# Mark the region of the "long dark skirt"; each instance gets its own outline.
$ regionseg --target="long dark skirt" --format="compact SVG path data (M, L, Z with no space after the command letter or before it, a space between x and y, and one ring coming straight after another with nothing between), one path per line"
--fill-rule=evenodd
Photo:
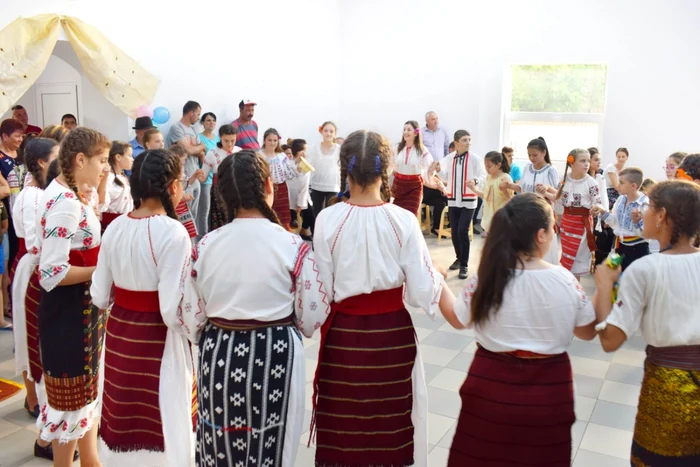
M564 353L550 358L526 359L494 353L479 347L467 378L460 391L462 406L456 433L451 446L448 467L486 467L506 465L569 467L571 463L571 427L575 421L572 371L568 355Z
M91 303L90 291L90 282L66 286L58 286L49 292L42 289L38 315L39 339L48 404L51 408L61 411L76 411L90 404L97 398L98 388L98 372L103 338L104 324L102 312Z
M316 411L317 446L316 466L409 466L414 464L414 428L411 417L414 397L412 375L417 352L414 329L409 313L405 310L366 316L337 313L328 332L318 367L318 399Z
M242 331L225 330L208 323L199 341L200 354L199 359L197 441L196 466L256 466L281 467L285 441L287 414L292 391L302 391L300 387L291 387L294 356L294 340L301 339L294 326L278 326Z

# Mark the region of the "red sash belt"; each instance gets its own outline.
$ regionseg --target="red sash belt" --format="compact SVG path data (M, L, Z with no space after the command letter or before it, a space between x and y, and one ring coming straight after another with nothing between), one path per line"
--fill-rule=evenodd
M615 240L614 249L618 249L621 245L634 246L643 241L643 238L639 236L617 236ZM627 245L627 244L633 242L638 242L631 245Z
M540 359L556 357L561 354L542 354L526 350L513 350L515 351L499 352L493 352L502 355L506 355L522 359ZM482 345L477 343L478 347L483 349Z
M419 174L414 174L410 175L398 173L399 172L394 172L394 178L400 180L411 181L418 180L422 182L422 176Z
M86 267L91 267L96 266L100 248L98 244L98 246L87 250L71 250L69 256L69 263L71 266Z
M596 244L593 229L592 217L590 213L590 209L583 207L564 207L564 214L577 217L581 217L584 225L584 229L589 250L593 252L596 251Z
M114 286L114 304L118 306L132 311L148 313L156 313L160 312L160 308L158 291L135 291L124 289Z

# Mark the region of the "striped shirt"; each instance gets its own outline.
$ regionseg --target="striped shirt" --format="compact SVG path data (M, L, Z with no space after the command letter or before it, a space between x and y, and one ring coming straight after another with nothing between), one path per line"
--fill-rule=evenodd
M243 149L252 149L257 150L261 148L258 142L258 126L256 122L251 120L250 123L246 124L241 123L239 118L231 123L238 131L237 137L235 145Z

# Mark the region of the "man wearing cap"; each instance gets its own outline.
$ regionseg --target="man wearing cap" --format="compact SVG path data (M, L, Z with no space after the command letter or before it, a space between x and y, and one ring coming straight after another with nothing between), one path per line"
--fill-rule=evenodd
M145 149L143 145L143 137L146 131L152 128L155 128L150 117L144 116L146 117L138 117L135 121L135 126L132 128L136 131L136 136L133 140L129 141L132 148L132 154L134 158L138 157Z
M261 149L258 140L258 126L256 122L252 120L254 114L256 103L248 99L239 101L239 118L233 121L232 124L237 130L237 137L235 145L243 149L250 149L256 150Z

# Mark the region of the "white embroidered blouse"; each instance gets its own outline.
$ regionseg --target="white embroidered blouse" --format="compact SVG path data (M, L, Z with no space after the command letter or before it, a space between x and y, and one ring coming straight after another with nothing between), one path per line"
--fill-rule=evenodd
M107 185L107 198L104 204L101 208L102 212L106 212L120 214L131 212L134 207L133 199L131 195L130 183L127 177L122 174L116 175L111 171L108 176ZM121 186L115 182L116 178L123 184Z
M37 244L40 256L39 266L41 286L47 291L53 290L65 277L70 267L69 258L71 250L88 250L99 246L101 239L100 234L101 228L100 223L92 206L80 201L71 189L61 184L58 180L54 180L46 189L40 202L37 214L38 223L37 228Z

